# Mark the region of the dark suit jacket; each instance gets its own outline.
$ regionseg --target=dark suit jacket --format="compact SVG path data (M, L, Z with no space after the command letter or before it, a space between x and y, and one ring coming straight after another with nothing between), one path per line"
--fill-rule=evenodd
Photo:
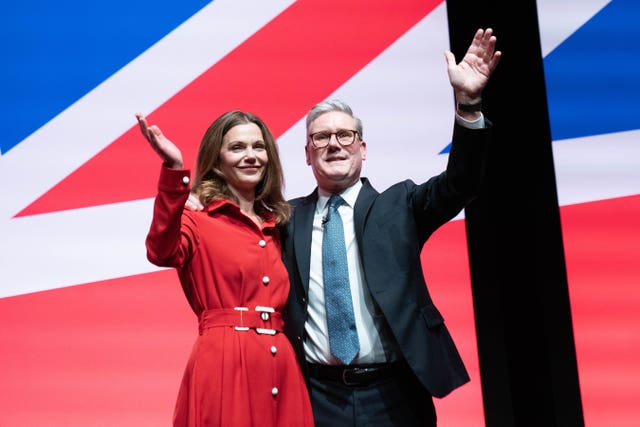
M477 130L467 129L455 124L453 135L453 142L446 170L440 174L419 185L409 180L398 183L381 193L377 192L365 177L354 210L354 224L366 282L368 289L384 316L404 358L424 386L433 396L441 397L470 380L467 372L441 315L431 300L424 278L420 257L421 250L427 239L435 230L458 214L479 193L490 132L490 122L488 128ZM293 344L305 375L306 367L303 345L307 312L312 225L317 196L317 189L310 195L292 200L293 212L291 220L282 230L283 258L290 276L290 293L285 310L285 332Z

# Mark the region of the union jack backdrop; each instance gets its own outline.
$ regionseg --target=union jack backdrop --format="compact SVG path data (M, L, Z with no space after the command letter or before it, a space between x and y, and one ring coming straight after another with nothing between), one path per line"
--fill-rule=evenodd
M348 0L255 0L98 2L25 0L3 5L4 66L0 68L0 325L0 426L168 426L182 372L197 332L197 322L183 295L174 271L156 268L146 260L144 241L149 227L160 162L138 131L134 113L143 112L182 148L187 165L192 165L201 136L214 118L231 108L252 111L265 120L278 140L285 171L286 196L307 195L316 184L304 158L304 116L312 104L331 97L345 99L362 119L369 153L363 170L379 191L404 178L422 181L445 168L454 108L443 52L449 48L445 1L435 0ZM640 417L640 289L640 163L640 84L640 5L633 0L542 0L537 2L574 331L585 423L589 427L632 427ZM435 301L442 310L473 380L436 403L441 427L484 425L463 214L441 228L428 243L423 258Z

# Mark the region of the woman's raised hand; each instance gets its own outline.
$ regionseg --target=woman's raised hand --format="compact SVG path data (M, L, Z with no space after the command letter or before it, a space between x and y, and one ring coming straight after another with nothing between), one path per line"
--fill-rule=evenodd
M174 169L183 169L183 161L181 152L173 142L166 138L158 126L154 125L149 126L144 115L140 113L136 113L136 117L141 131L151 146L158 154L162 159L164 164L168 167Z

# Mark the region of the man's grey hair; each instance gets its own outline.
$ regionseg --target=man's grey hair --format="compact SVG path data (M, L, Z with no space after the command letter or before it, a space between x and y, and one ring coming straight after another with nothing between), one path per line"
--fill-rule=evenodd
M341 100L335 99L331 99L318 103L311 109L307 115L306 121L307 133L309 132L310 125L320 116L325 113L332 111L337 111L345 113L354 118L355 124L355 129L358 133L360 139L363 139L363 128L362 121L354 115L350 106Z

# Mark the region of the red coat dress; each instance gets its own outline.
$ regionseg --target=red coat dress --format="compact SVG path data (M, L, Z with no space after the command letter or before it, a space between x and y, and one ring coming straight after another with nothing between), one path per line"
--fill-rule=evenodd
M289 292L289 282L287 272L282 262L279 235L273 219L267 219L260 228L239 210L238 205L226 200L215 200L201 212L185 210L184 206L189 194L189 170L178 171L162 167L152 222L146 241L148 259L157 266L176 267L184 293L199 321L199 332L185 369L174 412L174 426L267 427L314 426L309 396L291 344L282 332L281 312Z

